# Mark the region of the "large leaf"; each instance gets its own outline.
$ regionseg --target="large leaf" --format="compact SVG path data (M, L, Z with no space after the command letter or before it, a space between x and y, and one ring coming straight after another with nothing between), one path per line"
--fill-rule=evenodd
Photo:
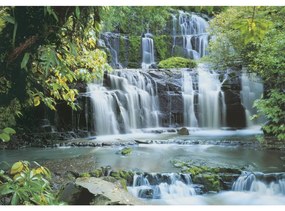
M10 136L8 134L4 133L0 133L0 140L1 138L3 142L7 142L10 141Z
M27 67L26 66L29 60L30 54L29 53L25 53L24 57L23 58L21 63L21 67L22 69L26 69Z
M5 127L7 128L3 129L3 132L7 134L14 134L17 132L15 130L9 127Z
M18 173L19 173L24 169L24 165L23 162L19 161L15 163L14 163L12 167L11 166L11 171L10 172L12 175Z
M18 205L19 201L19 197L17 193L15 192L13 195L11 202L11 205Z
M80 8L77 6L76 5L75 12L76 18L79 19L80 17Z

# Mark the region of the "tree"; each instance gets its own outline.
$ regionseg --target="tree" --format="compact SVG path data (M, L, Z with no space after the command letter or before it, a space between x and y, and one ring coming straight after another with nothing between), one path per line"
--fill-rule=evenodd
M100 20L99 11L105 9L100 7L0 7L0 76L1 80L0 85L0 122L2 122L2 128L15 125L15 121L10 122L6 119L15 119L23 107L37 106L42 102L52 110L56 110L56 106L58 102L65 102L74 109L77 109L76 99L78 95L77 84L89 82L96 78L101 77L104 70L110 69L106 62L106 56L104 52L96 47L96 42L100 26ZM11 110L13 106L17 108L12 112L7 113L4 111Z
M280 140L285 140L285 114L284 110L285 106L285 89L284 85L285 71L284 60L285 56L284 54L285 34L283 21L285 17L285 11L284 7L233 7L218 15L211 21L210 30L214 38L210 45L211 56L210 60L216 64L216 66L229 67L234 66L237 62L246 67L248 71L258 73L264 81L266 87L266 91L263 97L254 104L258 110L266 116L268 120L267 124L262 127L267 134L275 135Z

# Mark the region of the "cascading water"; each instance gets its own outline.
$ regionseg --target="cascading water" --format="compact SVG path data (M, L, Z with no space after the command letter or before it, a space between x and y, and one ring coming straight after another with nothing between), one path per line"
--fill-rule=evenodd
M253 104L255 100L260 98L262 96L263 92L263 85L260 79L256 74L243 72L241 75L241 83L242 89L240 93L242 103L245 109L246 119L246 126L249 127L260 124L264 121L260 118L256 120L251 120L251 116L255 114L257 114L257 112L255 108L253 108Z
M114 68L122 69L123 68L120 62L119 63L118 54L120 46L120 35L118 34L113 33L109 32L104 32L106 33L102 33L101 36L105 41L106 47L108 47L110 51L111 57L111 66Z
M207 32L206 31L209 25L206 20L194 14L186 13L188 12L179 11L178 22L177 24L177 17L174 15L172 15L173 25L173 33L172 31L173 39L173 48L172 53L175 53L174 48L178 45L177 41L177 37L182 36L183 41L182 42L182 46L180 47L183 47L185 56L189 58L196 59L200 58L206 55L207 55L207 51L208 41L209 37ZM176 30L176 26L178 23L178 27L180 30L180 34L177 34Z
M285 174L283 173L279 173L265 174L257 172L256 173L248 172L243 172L242 174L233 185L233 188L232 186L233 191L245 191L256 192L264 194L273 195L280 194L285 195Z
M142 69L149 69L150 66L154 64L155 64L154 53L154 45L153 41L152 36L150 33L146 33L142 39Z
M151 79L147 73L143 73L139 71L123 70L118 70L109 75L108 75L110 83L109 85L110 89L106 89L102 84L88 84L88 90L94 107L93 114L95 121L95 132L100 135L109 134L115 134L121 132L131 132L132 129L136 129L154 127L159 127L159 121L158 117L159 113L159 108L155 83Z
M184 106L184 125L190 127L196 127L198 126L198 122L195 114L194 107L194 97L195 93L193 89L193 85L192 78L189 72L187 71L183 71L183 79L182 94Z
M213 71L210 71L208 67L204 64L199 64L197 69L198 73L199 93L199 101L198 105L199 113L199 126L207 128L219 128L225 125L225 119L224 115L226 115L226 109L224 95L221 89L222 84L219 79L219 74Z
M164 173L158 174L154 173L152 174L144 174L146 175L138 174L134 175L133 183L133 187L128 187L128 190L135 196L139 198L151 199L172 200L178 199L182 197L188 197L192 195L196 195L195 190L192 185L191 176L188 174L168 173Z

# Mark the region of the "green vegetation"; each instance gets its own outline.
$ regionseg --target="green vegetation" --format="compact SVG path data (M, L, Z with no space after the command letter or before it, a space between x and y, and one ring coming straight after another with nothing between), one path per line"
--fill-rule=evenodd
M211 21L210 28L210 32L216 39L210 43L210 60L215 64L217 68L223 68L232 67L238 65L243 65L250 72L254 72L261 76L264 81L266 89L265 95L255 103L255 106L261 114L265 115L269 122L263 128L267 134L276 136L280 140L284 140L285 136L285 116L284 109L285 105L284 101L285 97L284 87L285 69L284 63L285 53L283 47L285 43L285 28L283 22L285 15L285 11L284 7L230 7L218 15ZM257 115L252 118L257 118Z
M20 161L13 164L9 172L6 172L0 169L0 204L7 205L11 204L12 205L57 205L61 203L57 201L54 193L52 191L49 180L51 175L48 169L37 164L37 167L33 168L30 168L30 163L26 161Z
M126 155L128 155L132 153L132 148L128 147L123 148L120 152L121 154L125 156Z
M197 64L196 63L196 62L190 59L188 59L180 57L172 57L165 60L159 62L158 67L161 68L191 68L195 68Z
M170 57L171 57L171 45L168 43L172 43L172 38L171 36L163 35L153 36L154 43L154 47L156 52L157 52L157 57L155 58L159 61L164 60Z
M102 20L103 29L106 31L111 31L118 32L123 34L127 34L136 35L140 36L142 32L147 32L147 28L152 34L160 34L166 26L167 21L170 16L169 7L144 6L119 6L115 7L109 7L105 10L100 12L103 22Z
M10 141L10 136L16 133L17 132L13 129L8 127L5 128L1 131L0 129L0 138L3 142L7 142Z
M105 8L95 7L0 7L0 80L0 128L13 127L16 125L17 118L25 114L21 113L28 108L36 107L42 104L55 111L58 103L65 103L73 109L79 109L77 102L78 90L76 87L78 83L86 83L102 76L103 71L111 69L106 62L106 54L102 51L96 48L96 43L97 35L100 29L100 22L99 11Z

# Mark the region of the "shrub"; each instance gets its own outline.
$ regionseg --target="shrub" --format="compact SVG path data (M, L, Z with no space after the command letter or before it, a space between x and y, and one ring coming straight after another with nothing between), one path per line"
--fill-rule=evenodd
M158 65L159 68L195 68L197 66L196 62L190 59L179 57L171 57L165 60L160 61Z
M39 165L35 168L30 169L30 163L26 161L20 161L15 163L14 163L9 172L6 172L0 169L0 204L23 205L53 205L60 204L57 200L51 189L50 182L47 180L50 179L51 175L48 169Z

